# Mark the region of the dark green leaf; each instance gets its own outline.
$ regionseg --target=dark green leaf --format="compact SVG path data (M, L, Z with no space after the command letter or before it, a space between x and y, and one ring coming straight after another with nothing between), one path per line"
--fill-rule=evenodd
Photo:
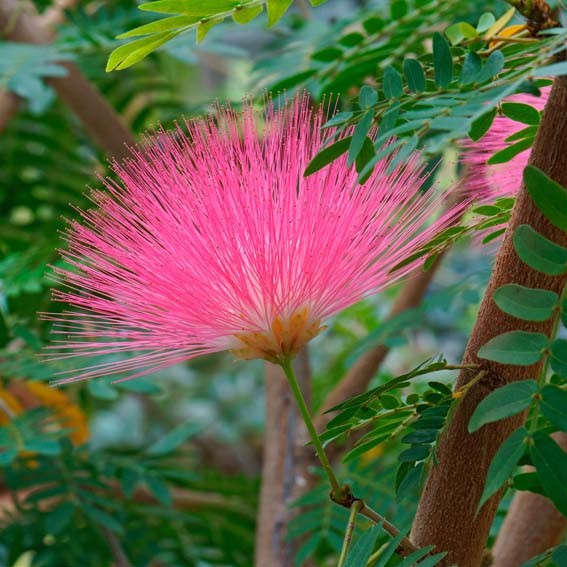
M149 490L155 498L165 506L171 506L172 500L170 492L168 486L161 480L155 476L149 475L144 477L144 481Z
M404 558L398 565L398 567L415 567L418 561L426 556L434 549L433 545L423 548L419 549L413 552Z
M522 261L532 268L549 275L561 275L567 272L567 249L551 241L537 233L531 226L523 224L519 226L516 230L513 237L515 249Z
M479 510L490 497L500 489L511 475L518 464L525 451L527 434L526 428L520 427L507 438L496 453L491 463L488 471L485 486L478 507Z
M497 50L492 53L491 54L486 61L477 77L476 78L476 82L483 83L489 80L499 73L502 69L504 65L505 60L504 56L501 51Z
M552 553L552 559L557 567L567 567L567 545L561 545L556 548Z
M381 529L380 525L369 527L354 544L347 556L345 567L358 567L366 565L374 549L375 544Z
M372 107L377 101L378 97L376 91L371 87L367 85L363 85L361 89L359 95L358 100L360 108L366 110Z
M528 491L544 495L537 473L533 472L526 473L522 473L516 474L513 478L513 485L516 490Z
M504 115L513 120L519 122L529 125L538 125L540 121L540 114L538 110L527 104L512 102L504 102L501 106Z
M358 173L361 173L362 171L375 154L374 149L374 145L371 139L367 136L364 141L363 145L355 161L355 168ZM372 173L372 169L359 179L359 184L364 184L371 175Z
M567 231L567 191L560 185L551 179L541 171L535 167L530 165L525 168L523 175L524 182L529 193L536 205L540 210L554 225L563 230Z
M75 513L75 505L67 501L62 502L57 504L55 508L46 515L45 520L47 533L55 535L59 535L70 523Z
M352 112L340 112L327 121L322 127L325 128L333 127L338 125L343 124L352 118L353 114Z
M522 152L527 150L532 147L533 142L533 138L525 138L497 152L488 159L487 162L490 165L496 164L505 163L509 161Z
M390 4L390 11L392 20L398 20L404 17L408 12L408 5L406 0L392 0Z
M403 89L403 85L402 78L400 74L393 66L390 65L385 68L383 78L383 86L384 96L388 99L394 98L398 98L402 95Z
M561 430L567 431L567 391L556 386L550 385L545 385L541 392L541 397L540 406L544 416Z
M472 51L466 53L464 62L461 71L460 81L462 85L467 85L475 82L482 68L482 60L479 55Z
M311 56L312 59L324 62L330 62L335 60L339 58L343 55L343 51L339 48L335 47L328 47L314 52Z
M472 140L477 141L481 139L486 133L490 128L493 122L497 112L496 108L493 108L474 121L469 132L469 136Z
M82 509L87 516L94 522L105 528L110 530L118 534L123 534L124 530L122 524L111 515L104 511L88 504L83 504Z
M373 110L368 110L362 117L354 130L349 148L347 163L347 165L353 164L363 147L365 140L373 122Z
M540 333L527 332L521 331L512 331L497 336L493 338L480 348L478 352L478 357L500 363L518 366L529 366L538 362L541 358L548 344L548 340L546 336Z
M419 429L408 434L401 439L401 443L414 444L428 444L433 442L436 438L438 433L438 429Z
M557 339L551 344L550 365L554 372L563 377L567 377L567 339Z
M304 175L306 177L318 171L336 159L348 150L353 136L347 136L349 137L343 138L319 152L310 162L305 170Z
M419 93L424 91L426 83L424 70L419 61L411 58L405 58L403 65L403 69L407 84L410 91Z
M530 321L544 321L550 318L554 314L554 310L559 301L558 295L554 292L542 289L529 288L515 284L507 284L499 288L494 292L493 299L494 301L502 311L517 318Z
M529 407L538 388L536 380L525 380L506 385L493 391L484 398L477 406L469 422L468 429L471 433L479 429L486 424L506 418L521 412Z
M541 432L536 432L533 437L533 443L530 448L530 452L532 460L544 491L548 497L562 514L567 516L567 453L549 436Z
M412 462L424 460L428 457L430 451L430 447L425 445L416 445L405 450L399 455L398 460L401 462Z
M188 440L193 437L202 430L202 425L194 422L187 422L176 427L146 450L147 455L155 456L161 456L169 454L175 450Z
M444 36L437 32L433 36L433 54L435 77L435 85L439 88L444 88L448 87L452 80L453 74L453 65L450 47Z
M389 541L384 550L381 554L379 558L377 563L375 563L374 567L385 567L390 559L393 557L400 543L405 536L403 532L396 536L396 537Z

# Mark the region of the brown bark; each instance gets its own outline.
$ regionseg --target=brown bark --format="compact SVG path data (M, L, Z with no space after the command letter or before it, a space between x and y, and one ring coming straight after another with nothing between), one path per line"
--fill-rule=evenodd
M280 367L266 362L266 420L262 477L262 483L257 521L255 567L292 567L297 543L286 540L286 528L293 514L290 504L296 499L298 492L306 482L302 472L307 470L303 459L310 457L309 452L305 451L306 431L284 374ZM307 352L305 348L296 359L294 365L300 386L309 404L311 380Z
M492 567L519 567L530 559L561 543L564 534L567 527L567 520L546 497L530 492L519 492L515 495L492 551L493 559ZM567 452L567 433L560 432L553 435L554 439Z
M353 365L344 377L328 395L324 401L315 422L316 427L319 432L323 431L333 415L332 413L324 414L325 411L347 399L364 392L389 352L390 348L386 345L378 344L361 356ZM391 319L410 309L418 307L422 301L442 259L441 254L434 264L426 271L421 270L405 283L397 296L388 316Z
M129 154L128 146L135 145L135 139L129 130L121 121L120 117L96 89L73 63L61 62L68 69L68 76L60 78L54 78L46 80L56 91L61 100L77 115L95 142L113 157L121 159ZM32 4L24 4L16 0L0 0L0 36L11 41L42 45L50 43L52 39L52 32L41 25L41 21Z
M444 565L456 564L460 567L479 567L491 524L501 495L494 495L476 515L476 509L484 486L487 470L495 453L504 440L523 422L526 416L517 416L488 425L470 436L467 426L472 413L480 401L494 389L514 381L533 378L541 369L540 363L527 367L501 365L478 359L476 355L479 348L494 336L516 329L550 334L552 321L538 323L521 321L506 315L497 308L492 299L494 290L507 282L560 292L567 279L563 276L548 276L531 269L520 261L514 250L512 237L517 225L528 224L545 237L562 245L567 246L567 233L556 228L538 211L523 186L519 194L464 356L463 364L477 363L486 373L485 378L471 388L457 409L450 425L439 446L439 465L432 468L417 511L412 534L413 541L420 546L434 544L437 550L449 551ZM560 77L554 82L529 161L563 186L567 185L567 77ZM465 370L459 376L456 387L460 389L476 375L477 371Z
M0 90L0 133L4 130L13 117L17 114L19 106L19 98L14 94L8 91Z

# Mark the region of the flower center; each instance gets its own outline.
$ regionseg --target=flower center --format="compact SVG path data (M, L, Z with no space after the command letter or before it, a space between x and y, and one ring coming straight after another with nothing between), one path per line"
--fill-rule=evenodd
M326 327L321 325L320 319L310 319L310 308L306 306L295 311L289 317L276 316L273 321L269 330L263 331L238 333L234 335L237 344L230 350L238 358L247 359L264 359L274 363L279 363L299 352L304 345L320 333Z

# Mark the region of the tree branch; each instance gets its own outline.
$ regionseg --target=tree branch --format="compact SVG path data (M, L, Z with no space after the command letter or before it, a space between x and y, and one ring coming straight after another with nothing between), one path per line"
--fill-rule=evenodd
M567 526L567 520L548 499L535 493L522 491L516 494L499 533L492 552L493 560L491 567L519 567L532 558L561 543ZM567 433L559 432L551 437L567 452Z
M540 332L550 336L552 321L537 323L518 320L501 312L492 300L493 291L504 284L512 283L560 292L565 284L566 277L549 276L533 270L520 261L514 250L512 238L518 225L528 224L545 237L567 247L567 233L553 226L537 209L523 186L519 194L464 356L464 364L477 363L487 375L473 386L457 408L450 426L440 442L438 452L439 464L431 469L415 518L412 539L418 546L435 545L437 550L450 552L442 565L457 564L461 567L478 567L501 494L490 499L477 514L476 510L485 482L487 471L494 455L504 440L525 420L525 416L517 416L487 425L470 436L467 426L472 413L480 401L494 389L515 381L532 378L539 373L541 364L524 367L503 365L478 359L476 355L479 348L494 336L513 330ZM529 161L560 184L567 185L567 77L558 77L554 82ZM463 369L457 381L456 388L463 388L477 372Z
M114 158L122 158L129 155L128 146L133 146L136 142L134 137L111 106L73 63L61 62L68 72L68 76L46 80L56 91L61 100L77 115L94 141ZM31 3L23 3L16 0L0 0L0 34L3 38L13 41L41 45L49 44L52 39L51 31L42 26L40 18ZM0 119L0 127L4 123Z

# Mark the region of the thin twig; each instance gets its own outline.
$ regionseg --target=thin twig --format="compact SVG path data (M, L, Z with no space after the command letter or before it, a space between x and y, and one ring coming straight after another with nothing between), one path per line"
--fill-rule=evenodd
M352 540L353 532L355 527L356 517L360 510L362 506L362 501L355 501L350 510L350 514L346 529L340 556L338 562L337 567L343 567L345 563L349 547Z

